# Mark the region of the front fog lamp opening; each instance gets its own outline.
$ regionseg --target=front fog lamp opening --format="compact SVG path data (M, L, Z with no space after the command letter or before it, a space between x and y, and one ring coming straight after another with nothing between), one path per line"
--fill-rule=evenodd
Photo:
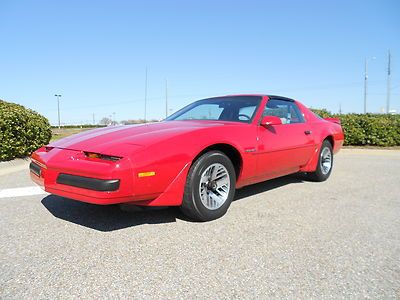
M115 156L105 155L97 153L89 152L84 152L85 156L92 159L98 159L112 161L117 161L121 159L121 157Z

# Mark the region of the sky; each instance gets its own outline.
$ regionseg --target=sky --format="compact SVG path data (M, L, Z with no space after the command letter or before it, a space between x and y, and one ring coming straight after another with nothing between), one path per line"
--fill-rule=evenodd
M400 112L400 0L356 1L295 1L291 0L273 1L208 1L153 1L100 1L40 1L0 0L0 99L21 104L37 111L47 117L52 124L57 124L57 100L54 94L61 94L60 106L62 124L92 123L113 115L118 120L145 118L145 76L147 68L147 119L160 119L165 117L165 93L168 85L168 114L193 101L207 97L241 93L277 94L299 100L309 107L325 108L333 112L363 112L364 62L368 58L368 88L367 111L378 112L385 106L387 90L387 54L389 48L392 55L391 92L391 108Z

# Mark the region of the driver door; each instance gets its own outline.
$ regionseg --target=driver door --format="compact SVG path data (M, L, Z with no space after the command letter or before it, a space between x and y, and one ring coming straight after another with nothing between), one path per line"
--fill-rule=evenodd
M305 120L302 113L293 100L276 98L270 98L267 103L262 116L278 116L281 120L283 124L264 127L265 126L258 126L258 148L257 173L258 177L264 180L281 176L297 172L303 166L310 160L315 149L315 145L312 136L312 132L310 127Z

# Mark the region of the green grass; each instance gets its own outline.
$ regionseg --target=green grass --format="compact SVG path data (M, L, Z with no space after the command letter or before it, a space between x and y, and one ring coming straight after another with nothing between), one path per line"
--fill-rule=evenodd
M58 140L62 138L70 136L74 134L75 134L92 129L94 128L53 128L52 129L52 135L51 142L54 141Z

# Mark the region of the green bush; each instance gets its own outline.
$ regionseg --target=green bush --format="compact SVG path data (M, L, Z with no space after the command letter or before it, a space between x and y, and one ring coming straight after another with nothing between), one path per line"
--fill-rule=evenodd
M400 146L400 115L378 114L331 114L328 110L311 109L316 113L322 117L333 117L341 119L341 124L345 134L345 145L360 145L383 146Z
M0 100L0 161L9 160L19 157L24 157L31 154L34 151L49 142L51 137L51 130L50 125L47 119L36 112L20 105Z
M330 117L332 117L332 113L325 109L317 109L311 108L312 111L318 115L323 118Z

